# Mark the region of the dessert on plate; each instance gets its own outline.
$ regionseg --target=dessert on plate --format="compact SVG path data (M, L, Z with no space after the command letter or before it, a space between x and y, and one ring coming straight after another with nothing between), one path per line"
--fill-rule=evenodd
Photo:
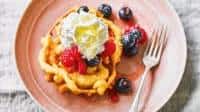
M135 56L138 51L138 47L144 43L147 39L146 33L140 26L136 24L132 25L128 28L122 28L112 20L112 7L107 4L102 4L97 8L90 8L84 5L82 6L69 9L66 13L57 20L53 26L45 36L41 39L42 47L39 54L39 63L42 69L45 73L45 78L47 81L55 83L61 93L70 92L76 95L83 94L89 96L97 94L100 95L104 95L108 91L122 93L127 93L131 92L131 82L128 78L124 77L118 77L118 73L116 69L118 64L121 60L122 55L129 57ZM119 11L118 15L121 20L128 24L130 20L133 21L133 14L131 9L127 7L122 7Z

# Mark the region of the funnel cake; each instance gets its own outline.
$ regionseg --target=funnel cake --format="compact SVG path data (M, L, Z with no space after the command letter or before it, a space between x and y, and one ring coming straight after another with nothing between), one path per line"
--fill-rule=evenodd
M121 38L122 34L121 29L110 20L103 18L103 15L98 11L95 9L90 9L88 13L89 13L96 16L102 22L108 27L108 30L109 36L107 41L111 40L113 41L115 45L115 49L112 55L108 56L100 56L100 61L98 65L94 67L87 67L86 72L83 74L77 71L73 71L69 68L63 65L63 64L60 60L60 56L65 50L65 49L62 44L61 39L61 27L63 19L73 12L77 12L78 8L73 8L69 10L68 10L65 15L59 18L50 30L46 35L46 36L42 38L41 43L42 43L42 47L39 54L39 62L42 69L45 73L45 79L51 82L55 83L58 88L58 90L62 93L69 91L77 95L82 94L90 96L91 95L96 94L100 95L104 95L106 90L113 87L113 84L115 80L116 76L116 64L120 62L120 58L122 54L122 49Z

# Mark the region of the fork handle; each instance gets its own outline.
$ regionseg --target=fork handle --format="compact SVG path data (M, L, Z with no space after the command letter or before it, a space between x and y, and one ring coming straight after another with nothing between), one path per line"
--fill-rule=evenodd
M139 82L139 86L137 90L133 101L129 110L129 112L139 112L138 108L140 101L141 94L143 89L146 78L148 73L150 69L150 67L146 67L142 76Z

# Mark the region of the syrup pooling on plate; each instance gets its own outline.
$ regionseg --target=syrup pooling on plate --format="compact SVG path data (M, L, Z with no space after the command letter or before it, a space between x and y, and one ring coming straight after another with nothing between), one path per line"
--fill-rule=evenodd
M97 9L89 8L86 6L82 6L79 8L73 8L67 11L67 13L58 20L53 28L42 40L42 48L39 55L39 62L42 68L45 72L47 77L53 77L53 81L58 87L59 91L63 93L69 91L75 94L84 94L89 96L94 94L103 95L105 94L107 90L113 89L121 93L127 93L131 92L130 81L125 77L117 79L118 74L116 70L116 65L120 62L122 54L128 56L133 56L138 53L134 51L138 49L138 48L144 39L144 34L143 29L137 26L131 26L126 32L122 32L125 28L121 28L116 24L112 22L113 20L109 19L112 13L112 9L110 5L106 4L101 4ZM119 15L130 18L133 16L126 13L123 14L123 10ZM54 31L55 35L52 35L51 31ZM123 21L132 21L127 19ZM127 55L128 52L132 55ZM112 96L111 96L113 98L117 98Z

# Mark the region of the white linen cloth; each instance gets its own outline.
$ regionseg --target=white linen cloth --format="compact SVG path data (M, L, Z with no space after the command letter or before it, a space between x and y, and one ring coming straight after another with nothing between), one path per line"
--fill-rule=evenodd
M23 87L18 78L12 55L13 51L13 43L15 36L15 34L19 20L25 9L30 1L31 0L0 0L0 112L38 112L43 111L26 93ZM159 111L162 112L198 112L200 109L200 49L200 0L169 0L175 8L180 17L184 27L187 38L188 48L188 59L185 73L182 81L177 91L173 96L169 102Z

